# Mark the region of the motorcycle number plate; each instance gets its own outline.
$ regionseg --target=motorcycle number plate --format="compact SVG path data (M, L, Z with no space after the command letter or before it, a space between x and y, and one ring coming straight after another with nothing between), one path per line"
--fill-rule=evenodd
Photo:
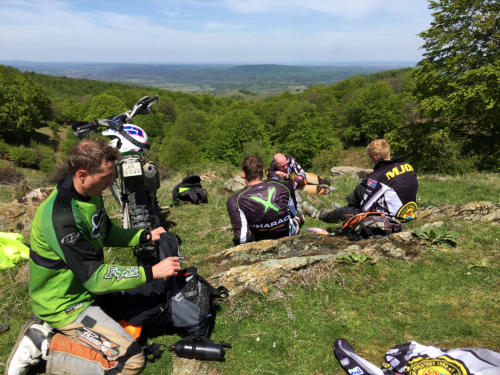
M123 177L139 176L142 175L142 171L141 164L140 162L134 162L132 163L123 163L122 166Z

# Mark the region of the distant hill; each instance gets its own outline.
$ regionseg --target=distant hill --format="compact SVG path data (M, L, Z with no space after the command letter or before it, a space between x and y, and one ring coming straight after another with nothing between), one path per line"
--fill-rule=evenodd
M233 90L249 90L255 93L274 93L287 90L298 91L316 85L330 85L355 75L373 73L391 69L406 67L415 65L411 63L358 64L331 66L301 66L266 64L256 65L198 65L176 64L128 64L98 63L54 63L19 61L0 61L0 64L12 66L22 71L32 71L38 73L50 75L118 82L162 88L175 91L194 92L207 92L219 94L226 93Z

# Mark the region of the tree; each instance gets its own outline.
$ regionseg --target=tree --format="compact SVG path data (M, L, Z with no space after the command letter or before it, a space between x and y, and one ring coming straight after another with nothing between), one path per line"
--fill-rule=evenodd
M424 57L415 70L416 88L415 94L420 102L419 108L422 119L420 127L439 132L445 131L450 141L460 147L457 154L463 154L468 159L476 158L480 169L500 169L500 152L497 141L500 137L500 128L497 123L500 116L500 22L499 18L500 6L497 0L430 0L430 9L435 10L430 28L419 35L424 39ZM440 125L425 126L426 121Z
M28 79L16 69L5 67L0 67L0 135L20 139L26 140L26 136L31 134L40 124L44 120L49 120L51 116L50 100L41 86Z
M202 111L194 109L189 109L179 114L175 123L168 133L168 138L183 138L202 148L207 139L207 135L209 134L208 123L206 114Z
M206 146L206 154L211 160L224 161L237 165L242 160L240 160L244 145L253 140L257 139L264 143L268 141L263 122L253 113L247 109L235 107L217 120L212 130Z
M302 166L305 168L311 167L313 159L321 150L329 148L334 143L334 137L333 124L325 121L322 117L318 115L316 105L306 102L299 102L291 101L278 118L276 129L276 140L274 145L280 152L294 155Z
M356 90L349 98L342 109L343 113L342 120L344 132L344 139L351 143L363 145L374 139L383 137L385 133L390 131L401 121L402 117L400 110L400 101L397 95L393 93L392 87L386 81L376 81Z
M98 120L122 113L128 109L123 103L123 102L115 97L108 94L100 94L102 95L97 95L91 98L86 109L85 114L84 121L91 121Z

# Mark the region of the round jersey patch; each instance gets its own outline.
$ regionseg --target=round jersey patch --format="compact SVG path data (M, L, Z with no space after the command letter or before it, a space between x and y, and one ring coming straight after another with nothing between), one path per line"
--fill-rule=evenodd
M466 367L459 361L446 356L441 356L437 358L419 357L412 359L408 362L409 364L407 371L408 375L468 375L470 374Z
M397 219L404 220L402 221L407 221L415 218L416 217L417 209L417 203L413 201L410 201L401 207L396 215Z

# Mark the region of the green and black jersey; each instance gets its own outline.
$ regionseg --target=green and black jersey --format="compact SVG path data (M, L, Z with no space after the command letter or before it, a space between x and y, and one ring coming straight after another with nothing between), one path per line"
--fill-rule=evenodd
M74 321L83 310L94 301L93 295L135 288L153 279L151 266L141 267L126 267L104 264L103 246L134 246L145 240L146 234L143 230L125 229L112 224L106 213L101 196L93 197L84 197L75 190L72 179L68 176L58 184L57 188L38 208L32 224L31 237L29 290L34 314L56 328L60 328Z

